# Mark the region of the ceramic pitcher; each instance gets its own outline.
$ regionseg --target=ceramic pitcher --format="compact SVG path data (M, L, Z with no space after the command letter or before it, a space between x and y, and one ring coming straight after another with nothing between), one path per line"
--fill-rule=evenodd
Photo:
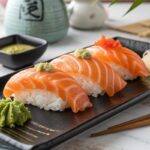
M69 14L69 21L71 26L76 28L83 29L92 29L99 28L104 25L104 23L107 17L104 9L100 1L98 0L72 0L72 1L68 8Z
M68 30L69 23L68 22L68 18L65 5L63 1L64 0L9 0L7 5L5 17L5 29L7 34L18 34L16 33L30 35L42 38L47 40L50 42L54 42L59 40L65 36Z

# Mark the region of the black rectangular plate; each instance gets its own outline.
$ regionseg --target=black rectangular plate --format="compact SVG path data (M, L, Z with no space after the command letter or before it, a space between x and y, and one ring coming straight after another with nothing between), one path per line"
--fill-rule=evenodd
M63 112L59 112L45 111L33 106L28 106L32 114L32 120L27 123L24 127L16 129L0 129L0 138L5 141L6 141L12 145L22 149L30 150L29 149L43 150L52 148L76 135L89 128L95 125L129 107L133 105L147 97L150 96L150 90L139 78L129 82L126 88L112 97L108 97L107 95L101 96L97 98L89 97L93 103L94 107L86 110L86 111L75 114L70 111L72 110L66 110ZM126 39L121 37L114 38L120 40L123 45L129 48L134 49L137 53L141 55L145 50L150 49L150 43L147 43L139 41L135 41L130 39ZM0 78L0 97L2 97L2 91L4 86L7 81L13 74L11 74ZM44 126L37 127L34 123L35 122L39 124ZM49 135L42 134L43 132L51 133ZM47 130L52 129L56 131L49 131ZM0 144L3 146L7 144Z

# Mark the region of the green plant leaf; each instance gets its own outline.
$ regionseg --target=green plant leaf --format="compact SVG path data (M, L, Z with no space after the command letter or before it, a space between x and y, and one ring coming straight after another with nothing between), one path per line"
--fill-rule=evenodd
M143 0L134 0L133 4L132 4L128 10L124 15L124 16L137 7L145 1Z
M110 6L118 2L120 0L112 0L111 4L110 5Z

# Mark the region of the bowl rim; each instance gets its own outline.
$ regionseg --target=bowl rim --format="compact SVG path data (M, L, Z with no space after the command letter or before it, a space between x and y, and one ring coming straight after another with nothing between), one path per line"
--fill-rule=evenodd
M16 54L11 54L5 53L5 52L0 50L0 54L6 55L9 56L15 56L25 54L30 53L39 49L40 48L44 47L42 46L47 46L48 45L48 41L44 39L32 36L28 35L20 34L14 34L0 38L0 43L1 41L1 40L8 39L13 37L17 37L22 38L24 37L30 40L31 39L36 40L34 42L40 45L38 46L37 46L32 49L28 51L23 52Z

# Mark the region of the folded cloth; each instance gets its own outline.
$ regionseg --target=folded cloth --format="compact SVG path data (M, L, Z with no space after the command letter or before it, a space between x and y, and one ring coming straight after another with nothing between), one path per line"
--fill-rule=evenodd
M120 31L129 33L144 37L150 37L150 19L146 20L145 20L130 24L121 26L116 26L118 27L114 26L110 26L111 29L118 30Z
M140 24L146 27L149 27L150 29L150 19L148 20L144 20L146 21L139 22Z

